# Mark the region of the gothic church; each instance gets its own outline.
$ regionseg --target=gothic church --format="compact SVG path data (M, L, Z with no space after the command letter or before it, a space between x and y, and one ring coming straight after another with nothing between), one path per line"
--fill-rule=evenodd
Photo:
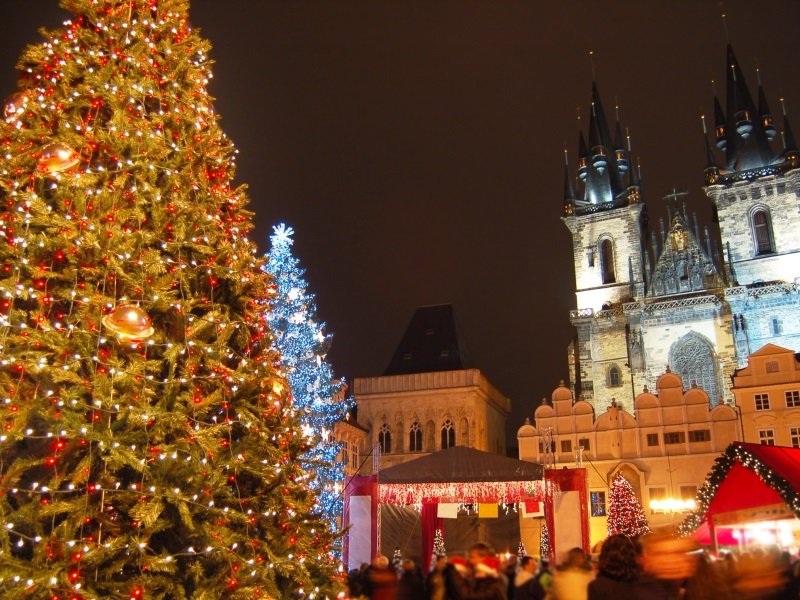
M731 46L727 46L725 111L717 97L713 98L714 131L706 137L705 195L711 200L720 235L703 227L677 203L657 229L650 227L629 142L623 138L619 118L612 136L597 87L593 82L588 134L579 134L577 181L566 164L563 221L572 235L577 307L569 316L577 331L569 350L570 375L576 398L584 398L602 412L613 399L632 414L634 397L656 381L667 365L689 387L697 385L707 391L712 404L733 402L729 381L735 369L746 366L748 355L768 342L800 352L800 156L784 109L780 136L760 81L755 102Z

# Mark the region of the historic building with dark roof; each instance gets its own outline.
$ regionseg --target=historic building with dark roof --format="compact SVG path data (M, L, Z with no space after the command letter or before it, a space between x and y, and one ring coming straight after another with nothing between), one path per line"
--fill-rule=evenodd
M670 213L655 226L650 223L631 146L617 117L612 137L597 84L593 83L588 135L579 132L577 178L567 163L562 219L572 236L577 306L569 315L577 334L569 350L570 379L575 395L602 412L614 399L618 405L632 411L634 398L669 366L689 389L694 383L708 392L712 405L733 401L729 380L735 369L746 365L748 354L769 342L800 351L800 156L785 111L781 120L781 135L759 78L755 101L731 46L726 53L726 107L714 96L714 132L706 132L706 163L702 169L705 193L712 203L719 233L700 226L696 217L687 212L678 189L668 196Z

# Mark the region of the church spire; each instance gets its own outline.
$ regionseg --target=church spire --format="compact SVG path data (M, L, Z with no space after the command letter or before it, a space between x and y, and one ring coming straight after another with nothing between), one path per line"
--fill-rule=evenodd
M614 139L612 137L596 81L593 81L587 138L582 130L579 134L578 163L578 175L583 184L583 190L579 192L579 200L575 207L579 212L581 206L602 205L604 209L611 208L625 202L625 188L622 176L631 169L629 152L625 150L622 126L619 120L619 113L617 109L617 119Z
M576 196L572 182L572 177L570 172L568 156L566 148L564 149L565 171L564 192L563 207L565 216L571 216L574 212L574 201L577 196Z
M727 171L744 171L770 165L776 158L769 145L770 140L762 115L753 100L732 46L728 43L726 51L726 84L727 102L725 119L726 131L726 139ZM765 98L764 107L768 111Z
M762 125L764 129L767 138L770 142L775 138L777 131L774 125L773 116L769 108L762 82L760 73L760 69L756 69L758 84L758 110Z
M706 154L706 166L704 171L706 184L709 185L714 185L717 181L719 174L719 168L716 162L711 144L708 137L708 133L705 120L705 115L701 115L701 120L703 132L705 150Z
M781 97L781 103L783 119L783 134L784 156L785 160L789 162L791 167L795 168L800 165L800 156L790 124L785 105L784 99Z

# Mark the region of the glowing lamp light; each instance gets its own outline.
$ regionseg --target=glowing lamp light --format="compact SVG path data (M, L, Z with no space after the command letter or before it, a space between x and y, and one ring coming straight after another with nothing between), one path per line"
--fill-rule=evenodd
M119 306L111 313L102 319L103 325L113 333L121 341L140 341L149 337L154 333L151 320L147 313L138 306L125 304Z
M58 173L68 170L77 165L80 161L80 155L73 149L67 145L59 142L55 142L47 145L43 150L37 164L38 170L43 173L48 174Z
M7 122L12 122L19 118L25 111L28 101L28 96L23 92L17 92L8 97L4 109L4 115Z
M650 502L650 509L656 511L676 513L677 512L685 512L695 510L696 506L696 501L693 499L689 499L685 500L673 498L664 498L662 499L655 499Z

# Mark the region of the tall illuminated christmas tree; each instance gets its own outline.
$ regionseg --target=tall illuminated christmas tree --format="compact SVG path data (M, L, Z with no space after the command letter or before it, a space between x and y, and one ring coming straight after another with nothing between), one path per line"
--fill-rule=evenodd
M0 135L0 398L0 596L63 599L118 598L189 599L334 596L339 586L331 535L298 457L308 450L308 440L299 425L259 301L269 295L270 281L248 236L252 223L244 188L232 188L234 147L221 130L205 85L211 76L208 45L188 23L188 0L61 0L72 19L24 52L19 62L20 89L8 98Z
M342 515L343 505L342 492L345 476L344 463L335 461L342 445L330 436L335 423L346 418L350 403L344 399L344 381L335 378L326 357L332 337L325 332L325 325L317 320L314 295L310 293L299 260L292 254L293 230L282 224L273 228L273 234L270 238L271 245L265 270L272 276L276 290L268 303L267 320L275 339L275 346L279 351L302 427L311 440L310 449L303 457L308 468L316 474L311 481L312 488L319 493L320 508L335 530Z
M649 527L641 505L630 484L621 474L617 474L612 482L609 494L607 524L608 535L623 534L633 537L649 532Z

